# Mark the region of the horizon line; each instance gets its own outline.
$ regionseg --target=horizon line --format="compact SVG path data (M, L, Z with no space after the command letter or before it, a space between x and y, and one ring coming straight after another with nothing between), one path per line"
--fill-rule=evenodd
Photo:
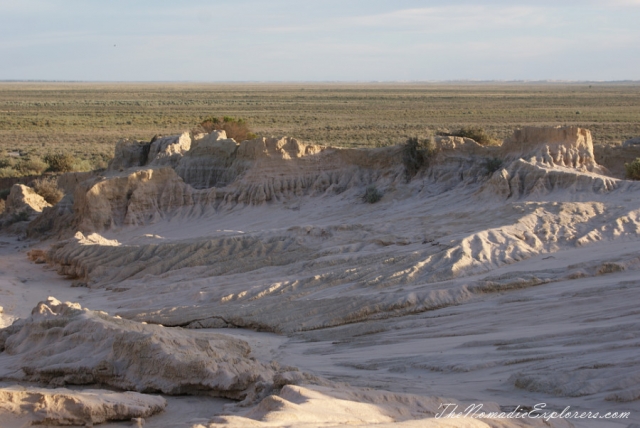
M456 84L566 84L617 84L624 83L635 84L640 83L640 80L625 79L623 80L579 80L545 79L535 80L523 79L503 80L505 79L491 80L469 79L443 80L370 80L366 81L354 80L292 80L288 81L284 80L253 80L231 81L175 80L67 80L45 79L0 79L0 83L98 83L107 84L111 83L116 84L130 83L145 84L163 84L171 83L175 84L179 83L184 84Z

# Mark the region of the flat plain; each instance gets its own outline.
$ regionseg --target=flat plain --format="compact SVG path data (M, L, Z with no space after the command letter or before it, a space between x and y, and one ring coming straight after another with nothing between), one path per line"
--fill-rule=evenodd
M401 143L408 137L455 130L464 126L481 127L496 138L506 138L517 126L576 125L591 130L596 144L616 144L640 134L640 83L363 83L359 84L317 83L280 84L270 83L218 84L184 83L30 83L0 82L0 157L14 151L41 156L53 151L68 151L97 165L112 156L114 143L124 137L148 140L155 134L168 135L191 129L206 117L225 115L245 119L255 133L265 136L291 136L309 143L347 147L378 147Z

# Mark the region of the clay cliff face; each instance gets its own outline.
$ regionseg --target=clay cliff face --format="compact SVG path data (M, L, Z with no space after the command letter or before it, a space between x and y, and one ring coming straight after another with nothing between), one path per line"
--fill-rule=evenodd
M601 172L595 160L592 139L590 131L573 126L555 127L526 127L516 130L512 136L505 141L502 147L502 152L508 159L521 158L527 161L544 165L550 167L558 166L576 169L580 171Z
M255 205L273 201L278 202L307 195L321 195L327 192L337 194L354 187L361 187L378 181L393 182L401 175L402 167L398 162L399 147L379 149L330 149L302 143L292 138L259 138L238 144L221 133L211 134L191 144L187 133L177 137L165 137L151 144L147 161L139 166L143 144L119 141L115 156L103 177L82 183L76 187L73 206L77 227L83 231L96 231L129 225L149 223L168 216L175 211L215 209L243 204Z
M6 201L5 208L5 212L9 214L15 214L24 212L30 216L41 213L44 208L52 206L43 199L43 197L39 195L31 188L22 184L15 184L11 189Z
M200 215L209 210L230 209L237 205L258 205L266 203L285 203L299 197L362 193L367 186L374 185L383 190L396 191L413 186L405 181L402 146L373 149L342 149L306 144L292 138L259 138L238 144L221 132L192 137L189 133L159 138L149 143L122 140L116 145L115 156L104 175L76 184L74 193L65 203L72 201L73 218L64 222L83 232L101 231L117 227L146 224L176 215ZM454 137L435 137L432 158L412 181L428 179L430 193L441 193L464 183L468 186L482 185L477 192L485 197L504 199L547 194L555 189L565 189L571 192L605 192L617 187L616 180L603 175L607 171L595 162L592 139L589 131L575 127L527 127L516 131L501 147L485 147L468 138ZM47 220L36 221L32 234L42 233L47 227L59 229L54 220L62 215L46 212ZM503 165L487 181L486 162L494 158L500 159Z

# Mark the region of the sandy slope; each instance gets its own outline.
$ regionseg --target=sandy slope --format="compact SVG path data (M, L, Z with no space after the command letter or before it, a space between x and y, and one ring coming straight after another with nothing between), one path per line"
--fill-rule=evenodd
M146 426L338 426L346 423L374 426L545 426L540 420L435 419L439 405L446 402L479 403L496 411L545 403L548 409L631 413L629 420L550 420L553 426L623 427L640 422L640 312L636 309L640 291L640 205L639 184L611 178L595 161L588 132L574 128L517 131L501 149L482 148L469 139L438 139L436 156L407 183L401 160L401 148L344 151L307 146L290 139L246 142L239 146L219 136L188 144L184 136L159 142L146 166L129 165L130 158L139 163L141 146L121 144L118 168L77 188L73 200L44 212L30 230L68 233L31 258L43 260L81 287L74 288L41 265L28 265L20 243L3 237L1 291L5 325L16 317L26 318L33 307L49 295L81 303L82 308L105 311L124 337L147 332L162 338L154 323L171 332L169 341L201 340L216 332L241 338L248 353L236 373L265 383L241 406L225 406L206 398L181 399L169 397L166 413L149 418ZM61 354L51 348L45 358L0 354L0 368L48 372ZM83 349L109 349L88 323L65 322L80 333ZM58 334L47 320L19 333L40 352L43 337ZM362 203L361 195L370 183L385 194L377 204ZM490 176L484 172L483 161L498 156L504 166ZM213 363L236 358L225 350ZM77 377L58 377L56 382L77 383ZM120 377L106 384L125 386ZM134 360L133 354L110 364ZM135 382L152 385L152 377ZM90 367L74 361L66 366Z
M15 319L27 317L38 302L45 300L49 296L54 295L65 301L79 301L88 290L81 288L71 288L68 281L56 274L54 270L46 265L35 265L27 260L26 253L36 246L46 248L46 243L44 246L38 242L21 240L14 235L4 234L0 236L0 300L3 311L0 315L0 328L11 324Z

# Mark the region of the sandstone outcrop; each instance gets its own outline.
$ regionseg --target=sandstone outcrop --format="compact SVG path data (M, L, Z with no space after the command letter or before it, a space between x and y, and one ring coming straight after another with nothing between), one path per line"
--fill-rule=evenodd
M68 234L70 228L75 228L77 223L73 208L74 204L73 194L66 194L56 205L49 207L45 207L40 215L30 222L26 230L27 236L31 238L42 238L50 236L55 233Z
M150 143L122 140L116 145L115 157L101 177L88 176L82 184L76 181L64 192L70 195L58 209L45 211L43 219L29 229L30 236L61 230L61 224L87 232L152 223L173 215L194 216L236 206L285 203L293 198L342 194L359 195L372 184L384 191L404 192L412 187L404 184L403 148L399 146L376 149L338 149L306 144L292 138L258 138L239 143L227 138L223 130L192 137L189 133L159 138ZM481 197L516 198L546 194L558 188L576 194L583 191L601 193L617 188L617 181L605 175L610 170L615 177L624 177L624 161L634 160L633 153L598 152L598 156L605 164L606 168L597 163L590 131L572 126L556 127L526 127L518 130L499 147L485 147L468 138L435 136L432 158L413 180L428 180L428 193L436 194L448 191L458 186L484 186L477 192ZM485 164L492 159L500 160L503 166L488 179ZM33 200L34 212L42 211L43 205ZM640 150L632 146L617 151Z
M236 152L239 145L232 139L227 139L224 130L220 132L213 132L197 142L197 144L183 156L176 168L176 172L185 182L198 189L214 187L223 187L231 183L244 169L233 165L236 157Z

